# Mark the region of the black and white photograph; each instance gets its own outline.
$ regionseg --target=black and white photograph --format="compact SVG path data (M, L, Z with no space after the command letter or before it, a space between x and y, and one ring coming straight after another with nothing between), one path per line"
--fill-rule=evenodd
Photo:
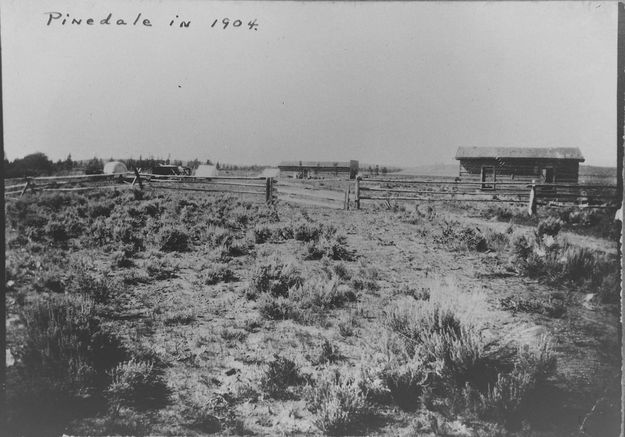
M625 108L625 5L618 2L394 1L0 0L0 40L4 195L3 374L2 436L309 436L622 437L621 253Z

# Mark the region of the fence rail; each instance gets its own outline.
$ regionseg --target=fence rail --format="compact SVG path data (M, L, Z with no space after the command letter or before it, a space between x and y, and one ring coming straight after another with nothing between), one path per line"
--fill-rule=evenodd
M358 178L354 180L297 181L257 176L213 176L205 177L177 175L162 175L144 174L136 170L128 173L108 175L85 175L51 176L6 180L4 197L23 196L28 192L49 191L69 192L113 188L143 188L204 192L221 192L261 196L268 204L279 200L317 206L348 209L353 205L359 210L363 201L421 201L444 202L493 202L527 204L529 212L535 212L537 206L605 208L611 208L618 205L615 185L595 185L530 183L513 181L484 183L456 179L436 179L418 176L414 179Z
M141 191L145 188L160 189L172 189L182 191L217 192L263 196L266 202L271 203L277 198L273 179L261 177L225 176L204 177L186 176L165 176L140 173L136 171L121 174L105 175L80 175L36 177L17 180L13 179L11 185L5 186L4 197L22 196L28 192L43 192L56 191L60 192L83 191L98 189L120 189L140 187Z
M413 179L357 178L355 182L356 208L360 208L362 201L425 201L448 202L452 201L475 202L526 203L530 213L534 213L538 205L542 206L565 207L575 206L593 208L612 208L618 204L616 185L598 185L559 183L532 183L516 181L464 181L460 179L437 179L417 176Z

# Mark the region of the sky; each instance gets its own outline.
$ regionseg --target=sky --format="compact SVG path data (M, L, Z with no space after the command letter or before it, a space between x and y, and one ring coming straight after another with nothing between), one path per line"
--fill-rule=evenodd
M616 166L617 2L332 2L132 1L0 0L5 157L11 160L39 151L54 159L118 158L159 157L186 160L197 158L229 163L274 165L283 160L348 160L402 166L452 164L459 146L579 147L589 165ZM67 15L84 20L81 25L61 24ZM112 12L111 24L98 24ZM179 21L190 21L189 27L179 27ZM113 24L122 18L128 25ZM231 22L223 29L225 16Z

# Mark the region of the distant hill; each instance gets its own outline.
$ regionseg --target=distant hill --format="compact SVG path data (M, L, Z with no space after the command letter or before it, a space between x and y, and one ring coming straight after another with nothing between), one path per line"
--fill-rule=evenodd
M604 183L607 184L616 184L616 179L617 171L616 167L604 167L584 165L580 165L579 174L579 180L580 184Z

